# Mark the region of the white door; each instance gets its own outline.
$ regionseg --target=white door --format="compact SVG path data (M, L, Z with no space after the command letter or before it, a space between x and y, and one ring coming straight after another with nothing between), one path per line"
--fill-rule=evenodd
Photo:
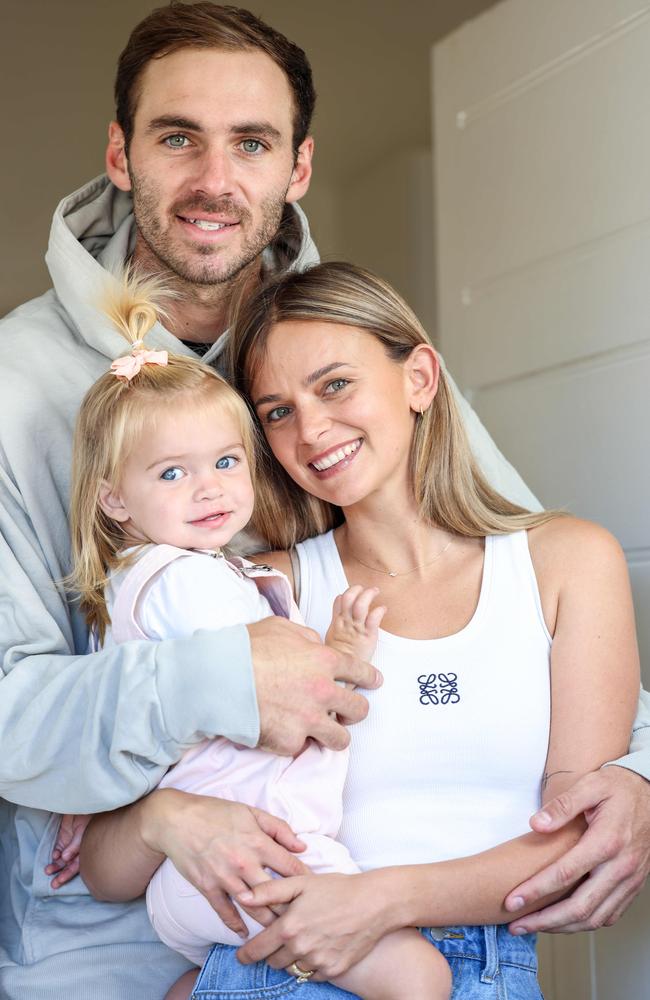
M433 82L439 317L439 342L447 363L499 445L545 505L560 506L604 524L618 536L627 553L634 586L646 687L650 682L650 198L650 4L628 0L505 0L433 48ZM572 937L546 936L541 943L545 994L553 1000L647 1000L650 996L650 891L646 891L615 928Z

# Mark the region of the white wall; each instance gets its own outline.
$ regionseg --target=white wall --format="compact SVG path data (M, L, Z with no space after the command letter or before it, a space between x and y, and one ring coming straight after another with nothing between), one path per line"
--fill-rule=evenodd
M397 152L349 182L341 191L343 247L345 256L388 278L412 307L429 333L435 336L435 305L434 220L431 152L425 148Z
M496 441L543 502L601 522L613 531L625 548L634 589L646 685L650 679L650 468L650 180L650 4L635 0L505 0L434 48L434 82L440 338L444 355ZM648 889L614 927L590 936L545 939L546 987L550 1000L646 1000L650 993L650 893Z

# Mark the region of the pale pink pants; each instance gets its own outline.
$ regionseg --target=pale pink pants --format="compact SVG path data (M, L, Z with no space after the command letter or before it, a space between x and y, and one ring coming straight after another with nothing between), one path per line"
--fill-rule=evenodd
M348 752L327 750L312 742L297 758L280 757L257 749L241 747L221 738L204 742L193 748L163 778L159 787L172 787L198 794L214 796L258 807L286 821L308 848L297 856L316 873L354 873L358 871L346 848L334 839L340 826L342 790L347 768ZM146 898L150 920L161 940L196 964L202 965L212 944L221 943L238 946L244 941L226 926L205 898L182 876L168 858L158 869L148 887ZM244 912L240 911L251 936L262 927Z

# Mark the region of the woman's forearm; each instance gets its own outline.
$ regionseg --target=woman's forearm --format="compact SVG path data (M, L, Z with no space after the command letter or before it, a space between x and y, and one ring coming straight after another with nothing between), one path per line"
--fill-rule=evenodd
M111 812L96 815L85 832L80 851L80 869L82 877L94 897L101 900L115 902L135 899L143 894L152 876L166 856L152 847L150 838L145 835L154 827L157 810L165 798L175 794L171 789L154 791L148 796L133 804Z
M515 886L567 852L579 839L585 828L585 820L577 819L553 835L529 833L475 855L437 863L386 868L368 874L377 880L377 890L395 901L394 926L437 926L506 923L512 920L512 913L504 908L504 899ZM557 895L535 903L535 909L555 900ZM517 916L528 912L524 906Z

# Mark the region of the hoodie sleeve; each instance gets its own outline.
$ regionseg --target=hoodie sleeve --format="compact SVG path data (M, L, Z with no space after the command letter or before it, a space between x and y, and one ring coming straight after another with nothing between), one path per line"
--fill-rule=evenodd
M243 625L216 632L200 631L190 638L159 642L132 642L91 654L75 655L71 615L16 488L7 474L1 473L0 490L0 795L15 803L58 812L91 812L108 810L135 800L156 786L162 774L190 744L218 734L252 747L260 734L248 635ZM77 648L84 642L80 628Z
M445 365L445 376L452 390L455 401L460 411L473 455L482 473L491 486L509 500L531 511L540 511L542 506L515 469L502 454L475 412L460 391ZM444 366L444 359L438 354L440 361Z
M628 754L614 761L608 762L607 766L614 765L624 767L635 772L650 781L650 694L642 688L636 717L633 727L631 742Z

